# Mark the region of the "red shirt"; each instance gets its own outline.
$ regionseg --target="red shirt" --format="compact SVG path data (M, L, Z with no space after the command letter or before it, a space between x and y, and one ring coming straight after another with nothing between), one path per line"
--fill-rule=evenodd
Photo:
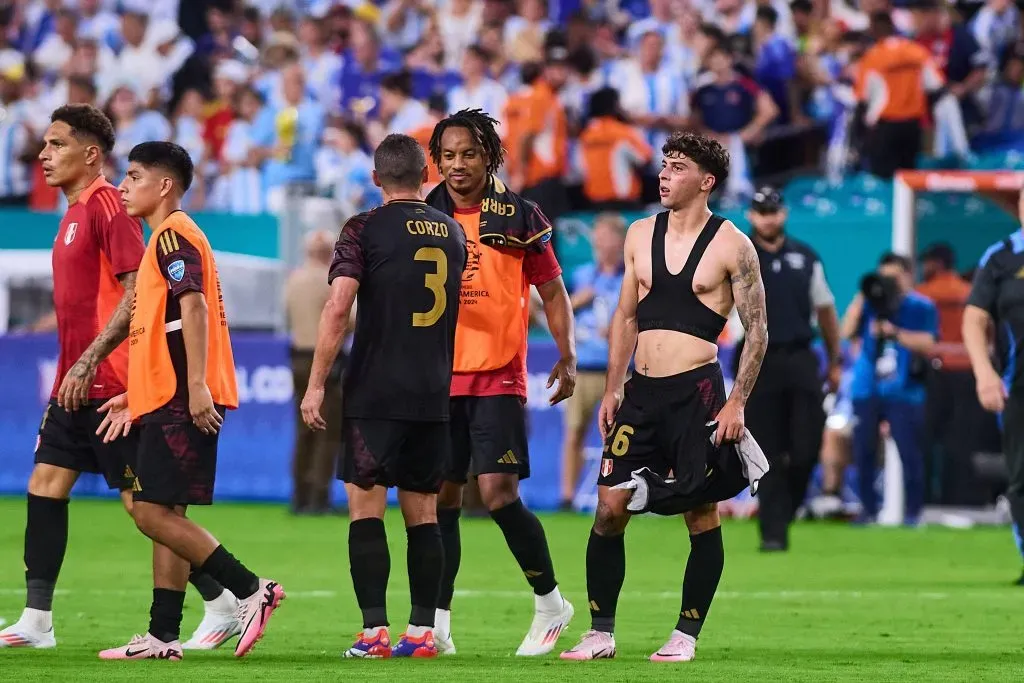
M515 395L520 397L525 401L527 392L526 345L505 367L493 370L471 373L453 373L451 385L451 396L480 396ZM561 275L562 271L553 250L552 244L548 242L543 252L528 251L523 259L523 272L529 283L534 286L542 285Z
M223 145L226 139L227 131L235 117L233 109L228 104L218 104L209 114L204 122L202 136L209 147L213 159L220 159Z
M58 369L51 397L55 398L66 373L93 341L106 324L125 292L116 276L138 270L144 251L141 223L127 215L121 203L117 190L101 176L84 190L77 202L69 207L62 220L52 253L52 264L59 347ZM127 346L125 342L99 365L93 385L89 392L89 399L107 399L125 391L127 376Z

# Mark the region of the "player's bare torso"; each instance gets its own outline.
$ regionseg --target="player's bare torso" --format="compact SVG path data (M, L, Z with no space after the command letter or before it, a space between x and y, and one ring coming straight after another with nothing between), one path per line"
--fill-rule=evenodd
M656 377L682 373L715 361L718 353L717 345L687 334L671 330L647 330L639 334L635 357L635 372ZM743 234L729 221L724 221L697 266L693 281L693 292L705 306L727 318L733 310L734 302L730 278L730 264L734 264ZM652 216L637 222L630 230L631 244L627 257L631 257L638 284L638 302L650 292L652 281L652 241L656 217ZM670 228L665 234L665 255L667 270L674 275L681 272L699 235L702 224L684 236Z

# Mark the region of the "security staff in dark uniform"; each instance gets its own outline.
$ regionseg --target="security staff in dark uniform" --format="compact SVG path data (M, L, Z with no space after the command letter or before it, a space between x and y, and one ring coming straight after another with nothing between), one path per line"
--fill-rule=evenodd
M804 498L811 473L818 460L825 421L820 361L810 346L815 336L814 324L815 318L826 346L829 362L827 378L831 392L837 388L841 374L839 324L832 294L826 280L820 259L810 247L785 235L784 226L787 215L780 192L771 187L763 187L756 192L747 216L753 227L752 240L758 253L766 300L769 345L758 378L746 407L746 424L769 460L772 469L761 481L759 490L761 546L762 551L782 551L788 549L788 528Z
M962 333L974 374L978 398L984 408L999 415L1002 431L1003 450L1010 476L1006 496L1009 502L1015 543L1024 560L1024 357L1024 289L1024 229L1016 231L1004 240L993 245L985 252L979 263L964 313ZM991 324L995 331L996 364L989 355L988 332ZM1019 198L1018 213L1024 222L1024 190ZM1024 587L1024 572L1015 583Z

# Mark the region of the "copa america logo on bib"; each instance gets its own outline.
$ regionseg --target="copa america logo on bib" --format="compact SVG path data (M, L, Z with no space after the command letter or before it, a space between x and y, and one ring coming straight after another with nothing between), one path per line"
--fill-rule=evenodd
M185 265L183 260L179 259L169 264L167 268L168 275L176 282L180 282L183 278L185 273Z

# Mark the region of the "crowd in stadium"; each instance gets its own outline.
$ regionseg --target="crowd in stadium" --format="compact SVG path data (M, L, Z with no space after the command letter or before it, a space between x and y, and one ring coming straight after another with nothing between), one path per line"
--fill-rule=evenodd
M980 148L1013 143L1024 124L1020 94L1024 63L1019 10L1008 0L952 6L938 0L910 0L895 7L887 0L862 0L857 8L839 0L474 0L361 2L357 0L14 0L0 8L0 90L4 115L0 123L0 203L54 209L61 199L40 181L35 156L49 112L64 102L92 102L111 114L118 141L109 178L122 177L128 150L143 140L170 139L189 149L200 175L187 207L246 213L280 210L285 192L332 197L352 212L375 204L380 197L370 178L371 151L387 132L405 132L424 139L440 115L463 108L482 108L500 120L507 156L506 180L554 215L582 205L636 205L652 196L659 149L669 131L693 127L717 136L732 152L733 168L725 199L749 196L761 146L779 138L791 148L810 134L812 161L839 173L858 163L858 101L871 105L871 82L858 83L857 64L878 32L872 20L888 14L896 31L928 51L945 84L928 92L930 105L950 94L960 105L954 114L914 102L915 112L891 98L884 112L866 112L875 128L896 123L893 134L922 151L921 130L939 156L966 156L966 135ZM884 176L888 165L865 152L861 162Z

